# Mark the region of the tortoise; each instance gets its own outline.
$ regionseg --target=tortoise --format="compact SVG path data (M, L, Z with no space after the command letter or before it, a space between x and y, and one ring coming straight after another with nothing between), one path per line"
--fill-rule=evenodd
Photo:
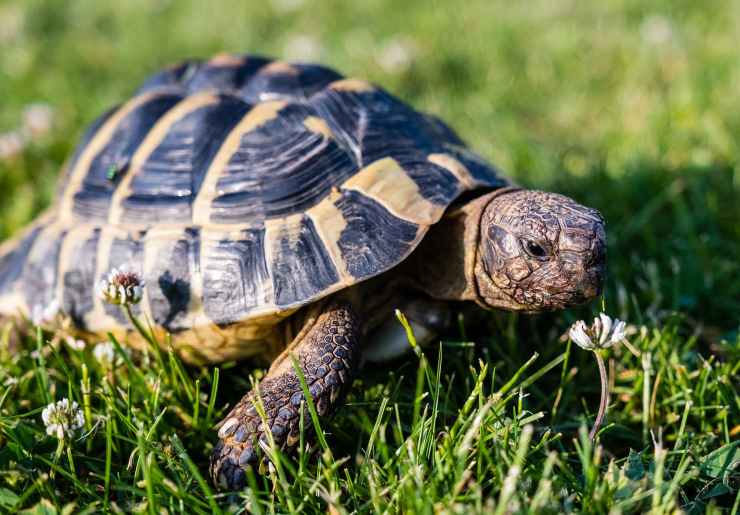
M483 308L535 312L565 308L599 296L605 274L605 224L601 214L563 195L521 188L476 154L440 118L417 111L379 87L314 64L291 64L257 56L219 55L208 60L190 60L150 76L128 101L109 110L93 123L64 167L54 204L14 240L0 246L0 314L29 316L57 306L80 335L92 337L112 332L134 346L143 344L118 307L106 304L95 292L95 284L112 269L126 265L147 282L134 314L148 318L161 334L170 333L173 348L191 362L211 363L258 356L273 364L257 387L267 418L265 426L255 407L255 390L245 395L221 423L211 461L211 475L217 484L231 489L244 484L246 467L262 462L267 426L277 444L289 452L297 446L303 392L290 356L296 357L321 418L336 410L362 363L393 359L408 349L404 330L392 317L395 308L406 312L421 344L433 340L448 325L451 301L467 301Z

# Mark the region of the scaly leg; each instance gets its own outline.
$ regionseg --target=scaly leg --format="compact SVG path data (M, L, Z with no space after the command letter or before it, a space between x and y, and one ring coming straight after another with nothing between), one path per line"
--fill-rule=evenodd
M329 415L337 406L353 379L359 360L360 320L348 303L334 300L328 303L321 314L308 326L298 334L295 340L275 362L266 376L257 386L265 411L267 424L278 447L289 452L295 450L299 440L300 407L304 400L303 391L289 354L294 354L301 368L318 413L322 417ZM244 468L259 463L263 453L259 442L268 443L264 424L254 405L256 395L253 390L241 400L224 420L218 432L220 440L214 449L211 459L211 475L215 483L222 487L233 489L241 487L245 480ZM304 427L306 432L314 431L307 409L304 406Z

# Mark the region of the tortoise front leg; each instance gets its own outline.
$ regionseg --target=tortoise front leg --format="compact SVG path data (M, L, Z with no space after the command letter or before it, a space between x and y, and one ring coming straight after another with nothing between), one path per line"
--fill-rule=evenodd
M299 443L300 406L305 405L302 387L293 367L289 352L295 356L302 370L319 416L326 417L336 408L351 382L360 359L359 343L360 333L360 320L348 302L330 301L319 315L302 330L290 346L275 362L267 374L257 386L265 411L267 424L278 447L289 452L294 451ZM259 443L268 443L264 424L255 406L255 391L251 391L236 405L222 423L218 433L220 440L215 447L211 459L211 476L216 484L225 488L235 489L243 486L245 478L244 468L259 462L263 453ZM313 429L308 412L304 407L304 429L310 438Z

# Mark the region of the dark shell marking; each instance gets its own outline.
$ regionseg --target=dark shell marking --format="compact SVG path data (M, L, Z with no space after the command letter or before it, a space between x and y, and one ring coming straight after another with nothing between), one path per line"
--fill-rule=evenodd
M460 194L476 188L492 189L508 183L497 171L466 149L454 132L437 118L418 112L383 90L317 65L289 64L257 57L219 56L205 62L187 62L150 77L133 98L100 117L86 133L63 173L57 202L46 219L21 238L0 248L0 313L30 312L58 298L64 310L84 329L101 333L125 323L117 310L106 309L94 295L92 286L114 266L127 262L142 273L148 285L140 309L156 323L173 332L206 322L222 326L295 308L394 267L414 249L427 230Z

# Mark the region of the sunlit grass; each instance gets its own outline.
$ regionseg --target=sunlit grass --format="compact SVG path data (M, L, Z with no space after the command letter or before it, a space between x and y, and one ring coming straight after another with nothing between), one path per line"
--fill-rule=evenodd
M446 340L438 347L399 363L390 374L369 371L356 381L348 403L331 423L323 422L327 442L292 459L274 451L275 466L249 476L250 487L239 493L215 493L204 475L214 439L213 426L250 382L246 369L227 364L220 369L186 369L173 355L158 359L155 352L130 354L113 341L119 360L97 362L90 345L80 352L62 343L48 345L44 336L17 339L8 331L0 342L0 444L0 504L9 510L45 499L59 507L74 501L79 508L157 511L209 512L246 501L253 511L282 509L324 511L329 504L338 512L365 511L422 512L432 508L473 509L477 511L566 510L606 511L612 505L631 513L651 509L660 514L679 507L700 510L711 501L730 507L737 479L736 411L740 402L733 378L738 374L737 342L723 344L727 360L697 353L697 339L680 335L679 318L668 321L661 330L635 326L629 339L639 357L621 346L611 350L607 360L615 378L607 422L593 446L586 434L598 397L598 383L588 354L532 325L508 316L491 320L496 337L479 339L475 347L465 338ZM49 401L66 397L85 407L86 425L68 445L70 451L55 453L57 439L46 434L39 412ZM521 346L522 335L534 333L542 338Z

